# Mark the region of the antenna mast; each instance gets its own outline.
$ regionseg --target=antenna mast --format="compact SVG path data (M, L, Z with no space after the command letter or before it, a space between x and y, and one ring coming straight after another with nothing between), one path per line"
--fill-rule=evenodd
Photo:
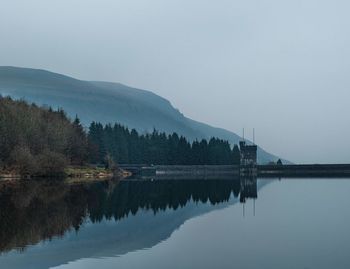
M255 146L255 128L253 128L253 143Z

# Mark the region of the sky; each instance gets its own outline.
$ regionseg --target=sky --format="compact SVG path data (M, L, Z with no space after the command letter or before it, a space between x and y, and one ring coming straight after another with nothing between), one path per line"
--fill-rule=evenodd
M45 69L86 80L101 80L119 82L136 87L150 90L170 100L172 104L188 117L241 134L244 127L247 138L252 138L252 128L255 128L257 144L270 152L297 163L350 163L350 2L344 0L140 0L0 0L0 65L7 65Z

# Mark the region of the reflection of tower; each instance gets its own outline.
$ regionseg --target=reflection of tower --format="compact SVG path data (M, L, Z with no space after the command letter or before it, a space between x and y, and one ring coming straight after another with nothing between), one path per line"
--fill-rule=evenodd
M257 178L255 177L241 177L240 182L240 203L242 204L243 208L243 217L245 217L245 204L248 199L253 199L253 214L255 217L255 201L257 198Z
M257 181L256 177L252 177L250 178L241 178L240 181L241 188L240 193L240 201L241 203L245 203L247 199L256 199L257 197Z
M255 218L255 204L256 198L254 198L253 201L253 215Z

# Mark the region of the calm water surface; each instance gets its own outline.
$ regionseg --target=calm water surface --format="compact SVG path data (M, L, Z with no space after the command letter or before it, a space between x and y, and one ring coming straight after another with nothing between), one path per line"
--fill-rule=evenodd
M13 184L0 184L0 268L58 268L62 269L95 268L103 269L112 268L257 268L275 269L286 268L350 268L350 179L287 179L277 180L259 179L255 180L181 181L152 181L102 182L86 185L72 185L44 182Z

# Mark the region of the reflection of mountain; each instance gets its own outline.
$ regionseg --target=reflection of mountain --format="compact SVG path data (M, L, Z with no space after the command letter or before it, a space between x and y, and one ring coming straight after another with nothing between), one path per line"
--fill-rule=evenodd
M13 268L47 268L71 261L86 257L102 257L119 255L140 249L152 247L168 237L187 220L204 213L236 203L240 191L241 181L223 181L203 181L121 182L117 186L111 182L69 186L61 184L35 183L32 187L20 185L0 189L1 214L0 221L0 244L2 251L8 251L17 247L24 247L28 245L37 244L26 249L19 255L15 250L0 256L0 267ZM44 239L52 239L43 243L36 244ZM235 198L230 199L233 192Z

